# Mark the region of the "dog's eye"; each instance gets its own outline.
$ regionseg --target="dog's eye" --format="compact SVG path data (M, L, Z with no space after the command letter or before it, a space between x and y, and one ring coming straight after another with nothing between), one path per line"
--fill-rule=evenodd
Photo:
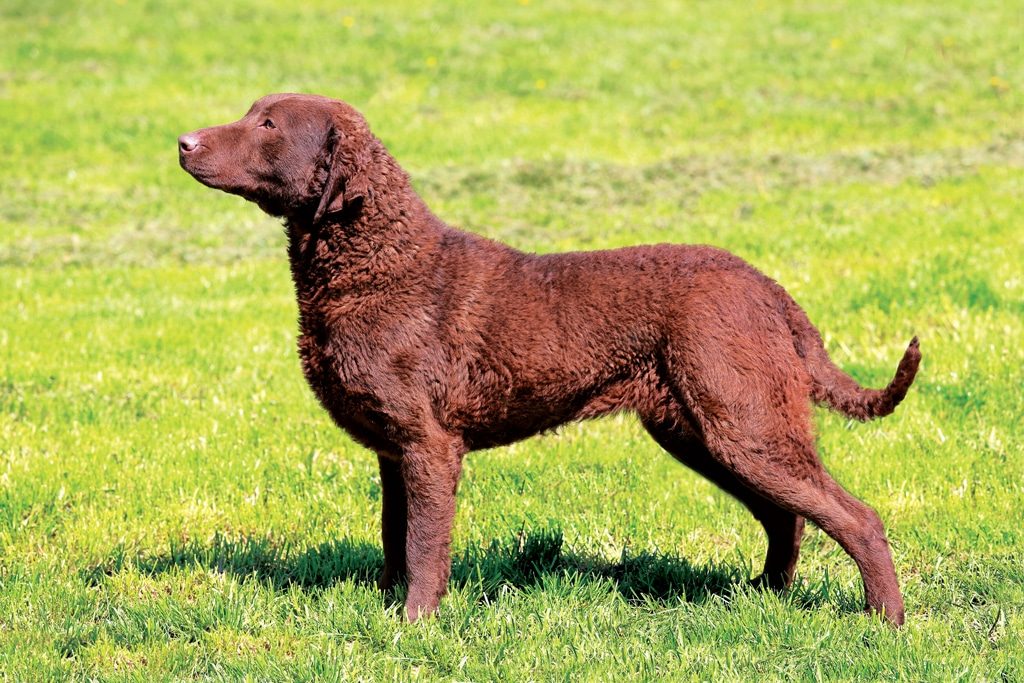
M275 129L276 127L272 120L268 118L268 119L264 120L264 121L261 125L262 128L271 129Z

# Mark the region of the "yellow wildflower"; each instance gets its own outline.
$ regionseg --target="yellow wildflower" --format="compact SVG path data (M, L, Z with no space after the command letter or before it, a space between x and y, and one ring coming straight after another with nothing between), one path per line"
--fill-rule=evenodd
M989 80L989 84L996 92L1001 93L1008 91L1010 88L1010 84L1004 79L998 76L992 75Z

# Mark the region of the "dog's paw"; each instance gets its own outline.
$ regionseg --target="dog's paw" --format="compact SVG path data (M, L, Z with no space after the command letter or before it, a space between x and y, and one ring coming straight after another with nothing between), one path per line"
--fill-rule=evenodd
M784 574L771 574L763 573L749 581L750 586L757 590L766 590L774 592L782 592L788 589L791 583Z

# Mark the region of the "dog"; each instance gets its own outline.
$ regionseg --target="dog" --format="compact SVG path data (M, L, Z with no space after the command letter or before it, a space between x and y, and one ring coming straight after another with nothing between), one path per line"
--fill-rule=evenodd
M406 617L411 621L436 611L449 579L451 532L462 459L467 452L511 443L568 422L631 410L662 448L742 502L763 526L769 541L764 567L755 584L785 590L793 580L806 518L833 537L860 567L868 610L899 626L905 619L904 605L883 526L876 512L840 487L820 464L812 431L812 403L822 404L861 421L890 414L906 395L922 359L916 336L909 344L890 383L883 390L863 388L830 361L817 328L782 287L733 254L713 247L664 244L601 251L535 255L448 226L431 212L359 112L344 102L320 96L284 93L259 98L240 121L183 134L178 141L180 165L202 184L243 197L284 222L299 313L298 349L307 383L338 426L378 456L382 490L383 591L407 581Z

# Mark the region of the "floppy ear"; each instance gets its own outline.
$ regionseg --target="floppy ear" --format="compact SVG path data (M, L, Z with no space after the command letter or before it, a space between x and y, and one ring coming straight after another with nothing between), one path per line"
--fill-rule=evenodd
M370 162L370 149L359 133L352 135L346 134L336 119L332 124L325 143L328 162L328 175L318 207L314 216L313 223L317 223L326 215L343 211L347 207L359 201L369 193L369 181L366 173Z

